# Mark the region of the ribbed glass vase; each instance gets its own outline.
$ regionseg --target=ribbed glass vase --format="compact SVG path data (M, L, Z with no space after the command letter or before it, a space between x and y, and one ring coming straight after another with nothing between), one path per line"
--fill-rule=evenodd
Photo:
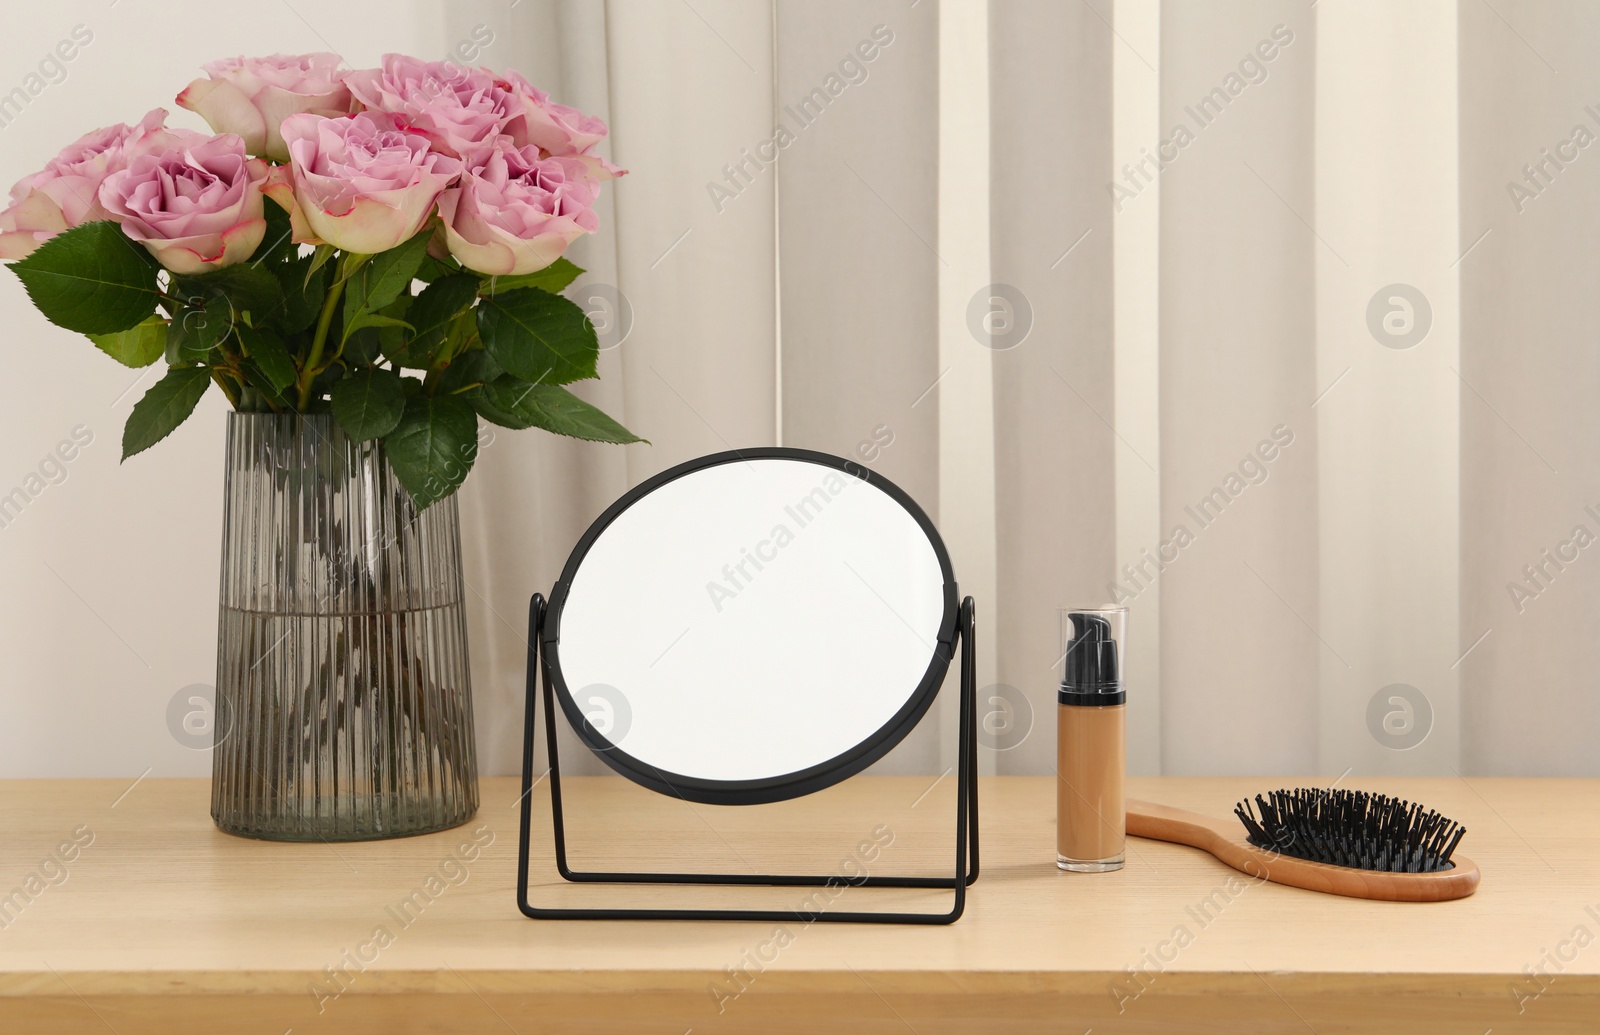
M413 835L460 825L475 813L478 797L456 498L451 496L419 513L394 474L378 441L353 442L328 415L228 413L212 813L223 831L261 839L349 841Z

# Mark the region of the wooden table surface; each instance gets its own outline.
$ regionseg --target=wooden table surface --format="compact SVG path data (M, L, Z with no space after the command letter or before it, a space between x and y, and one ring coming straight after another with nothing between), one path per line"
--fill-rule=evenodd
M1371 1032L1600 1032L1600 781L1529 779L1346 779L1342 785L1395 792L1437 808L1470 828L1462 848L1484 871L1475 897L1436 905L1365 902L1254 882L1189 848L1131 839L1126 869L1105 875L1061 874L1053 864L1053 787L1050 778L989 778L983 784L983 869L962 920L950 927L728 923L559 922L526 920L515 908L516 782L486 779L479 817L455 831L396 841L332 845L258 843L223 835L210 824L206 780L0 781L0 1032L218 1033L403 1032L875 1032ZM802 801L747 809L674 803L609 777L569 780L574 863L590 868L652 867L854 873L866 841L882 845L868 872L943 873L952 865L953 779L864 777ZM535 899L542 904L709 903L797 906L809 889L615 889L564 886L550 868L547 796L535 790ZM1134 778L1130 795L1225 816L1240 796L1302 781L1253 778ZM932 892L853 888L833 908L938 908L945 898Z

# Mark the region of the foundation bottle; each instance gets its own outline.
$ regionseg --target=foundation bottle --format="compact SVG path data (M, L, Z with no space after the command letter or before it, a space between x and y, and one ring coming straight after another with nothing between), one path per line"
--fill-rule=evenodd
M1127 610L1121 607L1062 611L1062 672L1058 695L1057 766L1057 862L1060 869L1076 872L1102 872L1123 868L1125 848L1125 693L1121 677Z

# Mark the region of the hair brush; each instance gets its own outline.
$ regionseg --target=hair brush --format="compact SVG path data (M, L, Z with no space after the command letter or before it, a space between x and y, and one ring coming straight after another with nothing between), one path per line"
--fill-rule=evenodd
M1362 791L1303 788L1275 792L1239 802L1234 811L1244 828L1189 811L1131 799L1126 802L1127 834L1201 848L1226 864L1253 877L1320 892L1362 898L1401 901L1442 901L1471 895L1481 879L1477 865L1453 852L1466 832L1463 826L1415 803Z

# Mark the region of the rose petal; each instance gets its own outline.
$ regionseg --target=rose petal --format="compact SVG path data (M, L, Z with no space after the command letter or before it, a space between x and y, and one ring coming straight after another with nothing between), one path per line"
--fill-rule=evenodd
M390 206L366 197L356 197L348 210L341 214L325 212L302 196L298 199L309 226L319 238L345 251L365 255L386 251L416 234L431 211L432 198L428 198L426 205L413 205L409 210Z
M54 234L48 231L16 231L0 232L0 260L10 261L27 257Z
M311 229L298 202L290 169L286 166L273 166L262 188L263 193L287 212L291 222L291 238L294 243L316 245L324 243Z
M125 226L128 236L142 244L163 267L178 275L196 275L245 261L259 246L265 234L266 223L263 218L240 223L219 234L210 234L168 239L149 239L141 236L136 228Z
M223 79L196 79L177 96L176 103L201 115L216 133L235 133L242 138L249 154L264 154L268 133L267 123L250 98L233 83Z

